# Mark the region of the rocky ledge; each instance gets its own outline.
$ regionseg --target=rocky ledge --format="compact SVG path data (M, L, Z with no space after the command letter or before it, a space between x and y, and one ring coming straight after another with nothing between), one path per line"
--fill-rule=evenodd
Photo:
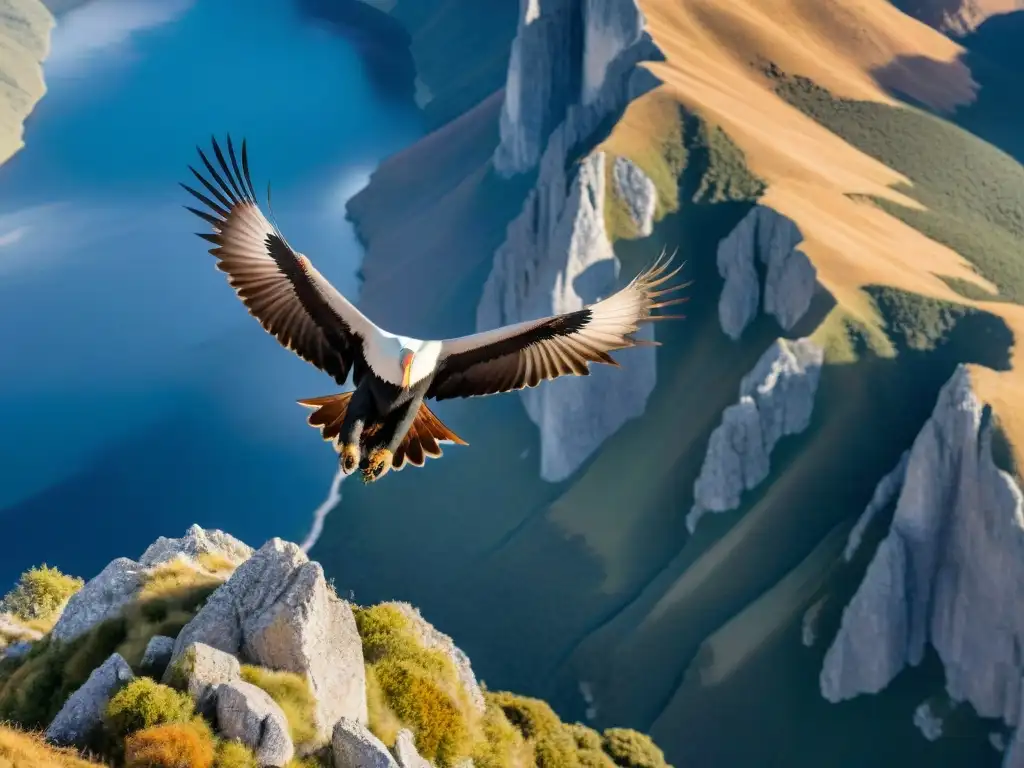
M968 370L961 365L943 388L931 416L915 440L904 463L880 485L879 500L898 491L894 516L889 530L870 563L859 588L843 613L840 628L826 655L820 678L822 696L833 702L883 690L906 666L921 664L928 643L935 649L945 668L946 690L952 702L969 702L980 717L997 718L1017 731L1006 752L1005 767L1024 766L1024 655L1024 592L1024 505L1021 492L1012 476L998 468L992 454L993 427L990 410L974 394ZM930 710L916 719L933 736L942 729Z
M137 560L118 558L85 585L50 568L42 574L53 584L73 584L71 600L47 594L43 578L25 579L4 603L25 607L29 592L58 607L46 614L54 629L25 635L25 616L5 616L3 627L18 632L25 651L0 659L0 721L43 731L53 745L86 748L114 765L135 768L254 766L282 768L421 768L484 765L638 765L667 768L662 754L646 736L613 728L602 734L582 725L563 724L544 702L507 693L484 692L466 655L408 603L387 603L364 608L339 598L318 563L310 561L297 545L275 538L256 551L227 534L193 526L180 538L160 538Z

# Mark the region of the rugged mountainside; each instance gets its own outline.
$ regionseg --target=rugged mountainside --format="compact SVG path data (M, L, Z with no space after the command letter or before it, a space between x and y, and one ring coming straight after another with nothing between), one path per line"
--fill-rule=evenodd
M0 70L4 75L0 88L0 104L4 105L0 119L0 163L5 162L23 146L23 123L45 91L40 64L49 50L49 34L54 22L51 14L40 0L4 0L0 24Z
M24 729L44 729L44 739L53 745L90 750L108 765L129 768L263 768L364 768L445 768L469 764L499 768L552 765L668 767L660 750L643 734L620 728L599 732L581 724L564 724L543 701L483 690L466 655L409 604L392 602L364 608L339 598L319 564L309 560L295 544L273 538L256 551L226 533L193 526L180 538L159 538L137 560L121 557L84 585L48 568L30 570L2 603L16 611L0 614L4 627L33 625L35 636L0 649L0 721ZM53 764L86 765L71 752L49 752L34 736L0 726L0 757L24 768Z
M987 19L993 16L1024 9L1024 3L1020 0L895 0L894 4L908 14L941 31L956 35L963 35L974 31Z
M679 249L693 283L687 321L653 329L661 348L621 355L625 368L493 402L443 404L443 418L472 444L413 476L406 472L372 492L345 486L345 535L329 517L317 552L328 568L361 593L387 589L424 605L461 636L483 675L550 696L562 713L651 729L672 761L689 764L815 766L825 754L833 765L996 765L1016 723L1019 630L997 618L1013 611L1017 572L997 567L1021 526L1016 477L1024 435L1014 337L1023 326L1024 170L1019 163L1022 116L1006 104L1021 65L1007 41L1017 14L994 15L961 46L885 1L709 3L703 0L523 0L513 43L500 52L508 63L505 90L472 94L476 105L382 166L348 209L367 247L361 303L388 323L435 333L458 333L581 305L626 279L664 248ZM914 598L946 583L942 605ZM422 289L425 280L450 287L442 297ZM909 566L902 583L892 570L900 555ZM902 603L916 616L906 627L897 621ZM985 522L964 517L976 504L985 507ZM417 27L423 52L432 44L426 27ZM424 3L425 15L457 4ZM387 553L366 568L365 551ZM1011 677L1004 691L992 676Z

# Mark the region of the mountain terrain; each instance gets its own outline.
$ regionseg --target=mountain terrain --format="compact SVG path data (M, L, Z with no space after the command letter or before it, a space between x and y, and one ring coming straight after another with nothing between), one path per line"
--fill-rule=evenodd
M549 698L562 714L649 730L676 764L753 765L889 765L1018 765L1024 757L1014 738L1020 706L1019 548L1022 540L1019 478L1024 428L1016 338L1022 327L1024 200L1020 104L1009 99L1023 67L1012 40L1022 14L992 5L959 34L915 10L884 2L742 2L595 0L499 5L519 17L515 32L474 25L487 64L430 37L432 29L452 33L461 3L397 3L385 9L408 27L419 75L428 89L443 52L461 57L458 90L438 91L436 131L383 163L347 207L366 248L360 305L397 331L451 335L577 307L630 278L663 249L678 250L692 283L686 320L653 329L661 347L622 353L623 368L487 402L445 403L440 415L472 445L373 489L346 487L314 553L360 594L396 593L429 609L462 640L484 675ZM446 122L441 120L462 98L474 103Z

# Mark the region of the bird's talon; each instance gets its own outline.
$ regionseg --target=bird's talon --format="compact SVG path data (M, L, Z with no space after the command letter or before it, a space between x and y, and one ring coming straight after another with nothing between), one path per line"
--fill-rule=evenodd
M369 483L377 480L389 471L393 458L392 452L386 449L381 448L373 451L368 458L365 465L362 469L363 481Z
M341 448L340 464L343 474L347 475L352 473L356 469L360 462L360 454L359 447L354 444L346 444Z

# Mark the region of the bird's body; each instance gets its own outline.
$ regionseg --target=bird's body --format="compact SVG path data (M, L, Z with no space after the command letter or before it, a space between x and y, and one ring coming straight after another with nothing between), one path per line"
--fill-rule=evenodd
M210 252L251 314L284 346L344 385L351 373L355 390L299 402L314 409L307 421L337 448L344 473L362 467L364 480L374 481L391 469L401 469L408 463L421 467L427 457L440 457L442 443L466 444L435 417L424 401L485 395L518 390L563 375L588 375L591 361L617 365L608 352L646 343L632 337L641 323L666 318L651 311L684 299L658 300L682 285L660 288L679 271L667 272L671 259L661 259L617 293L580 310L453 339L423 340L394 334L376 326L329 283L303 255L292 249L259 208L249 174L246 144L242 143L240 167L229 136L226 157L215 139L212 143L219 171L200 149L199 153L212 181L190 167L209 195L182 184L209 210L188 209L212 225L213 232L199 235L216 246Z

